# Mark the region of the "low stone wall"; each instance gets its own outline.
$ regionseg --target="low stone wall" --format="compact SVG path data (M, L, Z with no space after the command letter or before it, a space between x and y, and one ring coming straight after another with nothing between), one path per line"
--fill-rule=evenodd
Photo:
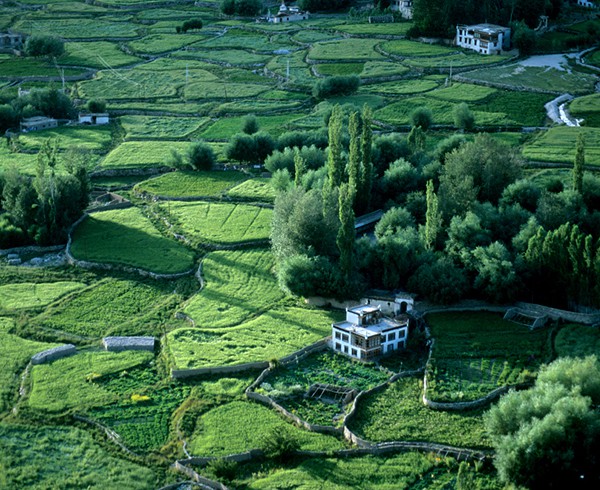
M65 344L34 354L31 359L31 364L36 365L41 364L73 355L77 353L76 345L70 344Z
M154 352L155 346L155 337L149 337L134 336L128 337L120 337L112 336L103 338L102 342L105 350L113 352L118 352L132 350L142 350Z
M0 257L6 256L10 254L43 254L63 251L66 247L66 245L47 246L48 247L36 246L30 246L18 247L7 249L0 249Z
M600 323L600 313L580 313L553 308L540 305L521 302L517 302L516 306L526 311L530 311L541 316L545 315L556 321L560 319L571 322L584 324L585 325L595 325Z
M177 461L173 464L173 468L180 472L182 472L193 480L201 485L201 488L219 490L227 490L229 488L219 482L211 480L202 476L196 472L191 468Z
M122 209L126 209L134 206L134 204L128 201L126 202L122 202L111 204L101 205L90 208L85 211L89 214L105 211Z
M472 410L484 407L488 405L502 395L509 391L511 387L507 385L497 388L484 397L472 401L460 402L437 402L432 400L427 397L427 374L425 374L423 381L423 395L422 399L424 404L429 408L442 411L465 411Z
M171 377L174 379L180 379L202 375L215 374L235 373L253 369L263 369L268 368L269 363L265 361L260 361L258 362L241 364L226 366L219 366L203 368L189 369L171 369Z

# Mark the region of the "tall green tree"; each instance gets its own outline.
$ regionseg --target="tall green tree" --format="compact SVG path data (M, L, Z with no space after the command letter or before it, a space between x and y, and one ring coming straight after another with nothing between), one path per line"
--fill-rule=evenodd
M360 126L360 118L358 112L354 112L350 115L349 122L349 134L350 138L348 160L348 184L349 184L353 202L355 201L355 196L359 189L360 165L361 165L360 144L359 138Z
M573 186L573 190L580 194L582 193L583 184L583 180L585 160L585 138L583 132L579 132L577 139L575 159L572 174Z
M296 146L294 153L294 166L295 170L294 177L294 183L296 187L301 186L303 177L306 172L307 168L306 163L299 150Z
M354 265L353 262L355 235L355 218L352 206L353 193L349 184L345 183L339 187L339 216L340 226L338 232L336 241L340 256L339 263L341 273L347 284L350 282Z
M439 233L441 229L442 221L441 214L439 210L438 199L434 189L434 185L432 180L428 180L426 186L426 204L427 202L426 219L424 233L424 241L426 248L430 250L435 247Z
M372 159L372 125L373 113L371 107L365 104L362 111L362 124L361 147L360 149L361 157L359 194L360 198L360 204L359 209L364 212L369 211L371 206L371 196L373 184L373 175L374 171Z
M329 187L339 187L343 180L344 175L344 171L342 155L342 147L343 112L339 103L333 109L329 122L328 134L329 148L327 163Z

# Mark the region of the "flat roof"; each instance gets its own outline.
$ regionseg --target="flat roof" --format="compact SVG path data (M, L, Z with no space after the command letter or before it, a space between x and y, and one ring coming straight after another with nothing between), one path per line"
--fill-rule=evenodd
M493 34L506 31L510 29L510 28L488 23L480 23L482 24L468 25L458 25L457 27L469 29L481 32L485 32L489 34Z
M365 326L360 326L346 321L332 324L333 326L350 333L354 333L362 337L367 338L379 335L389 330L396 329L408 326L408 321L401 323L395 321L387 318L383 318L376 324Z
M30 124L36 123L54 121L56 121L56 119L48 117L42 116L36 116L32 117L23 119L22 123L25 124L32 123Z
M377 311L380 311L380 307L376 305L372 305L366 304L368 305L359 305L348 308L347 311L353 313L360 315L364 315L369 313L373 313Z

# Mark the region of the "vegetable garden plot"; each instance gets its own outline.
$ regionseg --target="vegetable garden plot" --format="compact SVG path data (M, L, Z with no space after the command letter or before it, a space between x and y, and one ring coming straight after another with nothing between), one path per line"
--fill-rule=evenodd
M229 189L235 186L247 178L243 173L235 171L177 171L167 173L155 178L147 180L136 185L134 189L135 193L145 193L162 196L171 197L196 197L200 196L207 197L216 197L221 196ZM167 204L167 210L171 206Z
M443 313L427 315L427 320L431 327L431 332L436 341L432 358L428 367L428 397L433 400L446 402L474 400L485 396L496 388L507 385L514 385L530 380L541 364L547 361L549 356L549 329L541 329L530 331L525 327L503 320L500 315L489 313Z
M189 50L174 52L172 56L183 59L193 59L210 60L228 63L234 65L261 65L266 63L274 56L271 54L261 54L239 49L222 49L216 50L204 48L203 45L195 45Z
M362 23L339 25L335 27L336 30L350 34L365 35L380 35L385 36L394 35L403 36L413 24L409 22L395 22L393 23Z
M393 40L381 44L382 51L393 55L406 57L435 56L455 54L458 50L454 48L438 45L406 40Z
M400 81L396 81L364 85L360 88L360 92L377 93L385 95L402 95L415 94L423 92L427 92L433 90L439 86L438 82L431 80L402 80Z
M177 289L177 282L162 282L153 280L139 281L106 278L95 283L72 298L66 298L53 305L40 315L31 320L31 324L38 328L45 328L98 338L107 335L159 335L158 326L171 316L171 310L183 299L173 291Z
M141 212L137 207L127 209L106 211L91 215L80 224L74 231L71 252L76 259L102 263L136 267L161 274L171 274L189 271L194 266L194 253L175 240L161 235L150 221Z
M117 490L125 488L133 490L153 488L157 487L157 476L152 470L137 463L133 463L105 449L94 441L91 435L80 429L72 427L32 427L20 425L10 425L3 423L0 427L0 438L3 444L3 449L0 453L3 481L9 488L27 488L33 490L52 488L86 488L92 490Z
M299 47L291 42L288 35L284 34L266 34L236 29L229 29L225 35L213 38L203 42L198 46L204 49L213 49L217 48L232 49L241 49L254 51L264 53L272 53L275 51L284 49L289 50L294 50Z
M408 73L409 69L401 64L388 61L367 61L364 65L363 70L360 75L363 78L374 78L381 77L400 76Z
M8 409L10 401L17 394L19 382L19 376L21 372L29 362L32 355L38 352L57 346L58 344L40 342L24 339L7 332L14 326L13 320L5 317L0 317L0 413Z
M219 251L206 254L202 264L202 273L205 283L204 288L189 300L184 309L185 313L191 316L199 327L206 328L226 327L238 324L271 308L284 297L272 272L274 260L270 251L264 250L247 250L245 251Z
M208 242L222 244L234 244L268 239L270 232L272 209L244 204L236 204L209 202L172 202L167 204L161 203L162 209L167 211L186 237L194 242Z
M339 314L317 310L310 310L298 308L273 308L252 320L238 326L218 329L209 328L183 328L169 333L167 337L171 357L177 369L200 368L248 363L249 362L266 361L287 356L327 336L331 331L331 323L340 319Z
M484 428L482 411L456 412L435 411L426 407L422 401L422 380L414 378L404 378L395 382L382 391L365 396L357 405L357 410L348 427L361 437L371 441L424 441L461 447L480 448L487 448L491 445Z
M267 91L271 86L264 84L236 83L214 82L196 82L194 81L185 87L184 94L186 98L198 100L201 99L220 99L237 98L254 97L263 92Z
M309 432L298 428L287 422L273 411L261 405L248 402L237 401L216 408L201 416L197 424L197 429L189 445L190 452L196 456L222 456L264 447L267 438L272 437L275 432L288 434L298 441L302 449L322 451L340 449L344 447L343 443L332 436Z
M97 152L105 152L110 145L112 141L111 127L106 126L94 127L76 127L64 126L61 127L28 133L19 135L19 142L22 146L23 151L34 152L38 152L48 139L55 141L59 150L64 151L74 147Z
M24 58L16 57L4 54L0 54L0 78L17 77L45 76L54 77L59 77L62 73L55 65L39 59ZM76 76L85 73L85 69L67 68L64 71L65 76Z
M434 71L441 69L446 69L462 67L476 67L499 63L506 59L498 55L492 56L482 55L470 52L462 52L443 56L431 57L424 57L406 58L401 62L410 68L423 69L427 69ZM485 68L487 71L489 68Z

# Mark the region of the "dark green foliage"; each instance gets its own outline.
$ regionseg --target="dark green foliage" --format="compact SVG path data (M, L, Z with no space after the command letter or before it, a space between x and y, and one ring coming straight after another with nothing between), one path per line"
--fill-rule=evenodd
M25 51L28 56L39 57L43 56L54 57L60 57L64 52L64 42L60 39L52 36L32 35L27 40L25 44Z
M398 202L400 196L417 188L419 181L419 175L417 169L409 162L401 158L392 163L385 172L380 182L384 199L390 199Z
M424 106L416 109L411 113L410 118L411 126L414 128L421 128L424 132L430 127L433 121L433 116L431 111L429 108Z
M438 257L431 263L426 263L420 266L416 272L410 279L408 283L408 287L411 291L415 291L424 296L434 303L443 304L449 304L461 299L468 289L468 281L465 272L456 266L450 259L443 257Z
M466 142L466 137L461 134L455 134L451 136L440 141L437 145L435 150L435 154L438 159L442 164L445 163L446 156Z
M349 282L353 272L354 264L353 256L354 254L355 230L355 217L352 207L354 195L354 191L349 184L344 183L340 186L339 193L339 205L338 203L340 225L337 236L336 241L340 256L339 265L341 273L347 283Z
M324 11L334 11L341 10L346 8L351 4L350 0L300 0L299 5L303 10L311 12Z
M518 49L521 56L526 56L532 54L536 46L536 33L523 22L514 23L513 45Z
M475 124L475 119L474 115L466 103L463 102L455 106L453 110L454 123L455 127L464 131L470 131L474 128Z
M203 142L197 142L192 144L186 152L186 156L190 167L195 170L211 170L216 160L214 152L211 146Z
M8 104L2 104L0 107L0 132L4 133L5 130L15 126L18 120L17 114L12 106Z
M97 99L92 99L88 101L87 106L87 110L92 113L104 113L106 110L106 102L105 100Z
M262 444L262 448L266 457L279 462L285 462L290 461L293 457L295 452L300 448L300 444L291 433L275 429L274 429L265 435Z
M412 215L405 208L399 207L394 207L385 213L376 225L375 228L375 234L376 238L381 239L386 236L399 235L406 227L415 227L415 221Z
M374 138L372 156L372 161L377 174L378 175L382 175L391 163L401 158L408 158L411 152L408 145L405 137L397 133L393 133L388 135L382 135Z
M251 16L255 16L259 14L262 9L262 2L259 0L222 0L221 5L221 9L224 14L228 15Z
M573 178L573 190L581 194L583 187L583 180L585 160L585 145L584 132L579 132L577 139L575 160L574 162L572 178Z
M181 32L185 33L189 30L197 30L202 29L203 25L203 23L201 19L197 18L196 19L192 19L184 21L181 27Z
M319 99L323 99L334 96L341 96L350 95L356 92L360 85L360 78L355 75L351 76L334 76L325 78L320 80L314 85L312 93L315 98Z
M300 148L304 146L315 146L320 149L325 149L328 145L328 137L326 128L321 130L309 131L292 131L283 133L278 139L276 148L282 151L286 148L292 148L296 147Z
M600 486L600 475L597 471L600 451L600 416L596 407L600 401L600 367L595 356L582 359L561 359L542 369L534 387L526 391L512 392L502 398L497 406L493 406L486 418L486 425L496 449L495 464L502 482L523 485L532 490L562 488L592 489Z
M76 115L76 111L70 98L66 95L56 89L32 89L28 95L13 100L12 104L16 111L23 117L28 117L42 114L51 117L61 119L70 119Z
M285 290L297 296L305 297L317 295L327 297L338 297L342 294L340 290L341 282L339 270L324 256L309 257L303 254L290 256L279 263L278 278L280 286Z
M250 135L239 133L233 136L225 148L225 154L228 159L237 161L243 163L249 163L256 162L257 158L257 149L255 139Z
M219 479L223 479L229 481L235 478L238 468L237 462L232 461L228 461L222 458L218 458L209 462L206 468L212 475Z
M275 143L273 137L267 132L263 131L259 131L253 135L254 140L256 148L256 161L262 162L272 153L275 147Z
M255 115L250 114L245 116L242 123L242 131L243 133L251 135L259 131L259 125Z
M541 190L537 184L527 179L521 179L509 185L504 189L500 203L501 206L507 206L517 204L521 206L522 208L534 213L537 207L538 201L541 196Z

